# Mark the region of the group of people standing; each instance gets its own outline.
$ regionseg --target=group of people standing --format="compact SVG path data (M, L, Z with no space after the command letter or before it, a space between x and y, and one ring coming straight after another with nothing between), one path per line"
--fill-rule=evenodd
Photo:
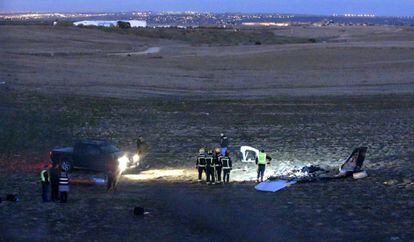
M213 150L205 148L201 148L197 157L196 162L196 167L198 171L198 181L201 182L202 180L202 174L205 173L206 179L207 184L225 183L229 183L230 177L230 172L232 168L232 162L228 148L228 139L222 132L220 144L221 148L217 148ZM222 179L222 173L223 175L223 182Z
M202 174L205 173L206 175L206 183L209 184L222 183L221 176L223 172L223 182L228 184L230 177L230 173L232 169L232 160L230 157L230 153L228 149L229 139L222 132L220 140L220 147L213 150L205 148L201 148L197 157L196 162L196 167L198 171L198 181L202 183ZM269 165L272 159L262 148L258 153L255 159L255 162L257 166L257 182L263 182L264 175L265 171L267 165Z
M67 171L60 169L58 164L53 164L49 170L49 165L45 165L43 169L40 174L41 183L42 187L42 202L49 202L51 201L56 202L60 201L62 203L66 203L68 198L69 186L69 177ZM50 200L49 197L49 188L51 192Z

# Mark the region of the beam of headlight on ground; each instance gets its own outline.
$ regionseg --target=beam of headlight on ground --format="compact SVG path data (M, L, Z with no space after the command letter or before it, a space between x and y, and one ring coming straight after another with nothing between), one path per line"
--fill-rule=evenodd
M339 167L339 165L343 163L343 160L331 161L325 161L323 162L315 157L310 157L309 161L303 161L295 159L289 160L283 160L273 159L270 165L266 166L265 178L272 176L281 176L289 174L293 174L299 177L307 174L299 172L297 173L292 173L292 170L300 170L303 166L316 165L326 169ZM196 169L153 169L149 170L143 171L138 174L126 174L121 176L128 180L135 181L141 181L163 179L180 181L189 180L187 179L193 180L197 179L197 173ZM247 181L255 181L257 177L257 166L254 162L248 163L237 161L233 163L233 169L230 176L230 181L240 182ZM203 173L203 180L205 180L205 173ZM272 157L276 157L277 156L271 153ZM314 163L310 161L314 159Z
M123 175L123 177L129 180L141 181L146 180L152 180L162 178L173 179L177 179L181 178L182 179L187 176L190 176L195 174L195 172L191 172L190 170L180 169L152 169L154 170L150 170L144 171L138 174L127 174Z

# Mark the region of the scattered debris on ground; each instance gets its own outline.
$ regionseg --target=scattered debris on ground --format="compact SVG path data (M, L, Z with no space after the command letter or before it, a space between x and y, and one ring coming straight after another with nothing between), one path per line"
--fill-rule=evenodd
M266 191L275 192L287 187L296 183L303 183L316 181L337 179L342 178L350 177L351 176L355 179L360 179L364 178L368 176L366 170L363 170L363 163L366 157L367 147L360 147L355 149L352 153L339 168L340 169L334 168L329 170L321 168L317 166L306 166L299 170L293 170L284 175L271 177L266 181L259 183L254 189L261 191Z

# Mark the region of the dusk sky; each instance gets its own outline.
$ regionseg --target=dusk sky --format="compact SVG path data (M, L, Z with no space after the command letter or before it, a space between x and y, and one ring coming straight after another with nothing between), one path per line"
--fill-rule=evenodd
M0 11L5 12L28 11L38 11L47 12L51 11L78 12L104 12L135 11L145 10L154 11L188 11L211 12L266 12L289 13L318 14L329 15L335 13L341 14L346 13L362 13L391 16L414 16L414 0L122 0L118 1L114 0L0 0Z

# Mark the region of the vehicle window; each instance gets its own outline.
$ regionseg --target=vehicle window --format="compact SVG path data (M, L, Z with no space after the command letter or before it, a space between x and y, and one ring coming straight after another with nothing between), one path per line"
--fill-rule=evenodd
M112 145L108 144L108 145L101 146L101 149L103 153L111 153L118 152L119 150L118 148Z
M87 145L85 148L85 155L95 156L100 154L100 150L96 147L91 145Z

